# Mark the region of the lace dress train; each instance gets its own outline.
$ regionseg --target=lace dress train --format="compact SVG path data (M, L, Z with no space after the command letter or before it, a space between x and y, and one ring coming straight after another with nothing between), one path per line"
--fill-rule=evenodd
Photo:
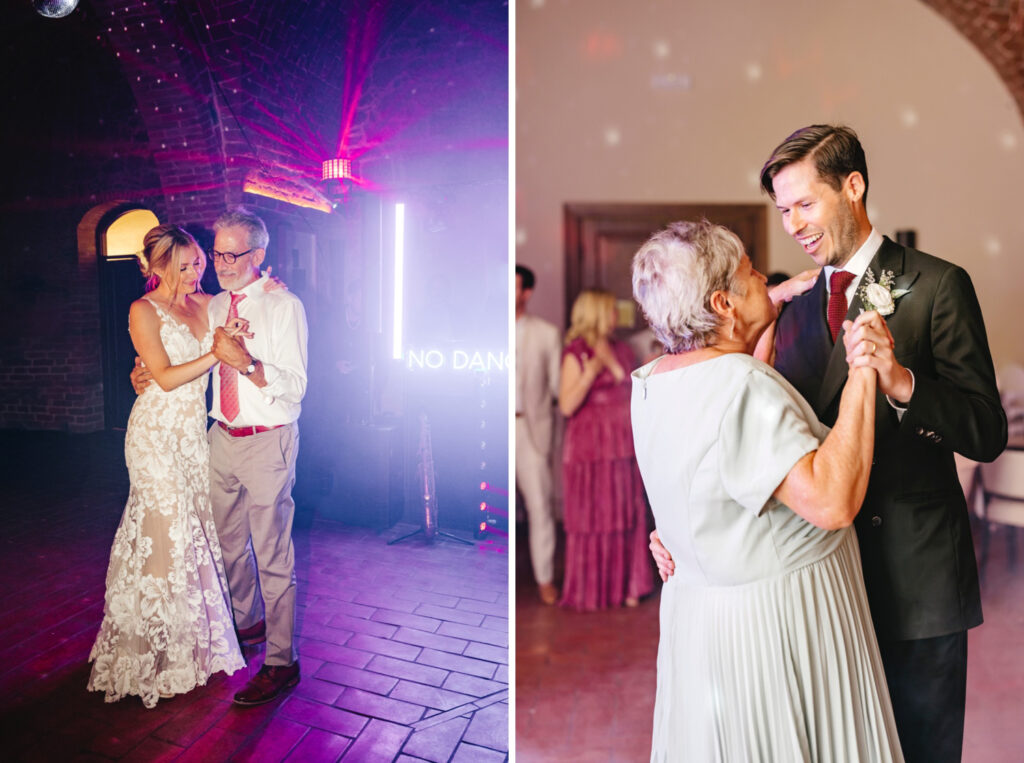
M146 707L154 707L160 698L188 692L219 671L231 673L245 666L234 631L222 558L210 505L205 395L207 375L166 393L153 383L138 397L130 415L125 442L125 455L130 478L129 498L114 538L106 580L104 617L89 659L94 663L87 689L104 692L108 703L129 695L138 695ZM157 306L161 322L160 336L172 364L179 364L199 356L210 347L211 332L199 342L185 326Z

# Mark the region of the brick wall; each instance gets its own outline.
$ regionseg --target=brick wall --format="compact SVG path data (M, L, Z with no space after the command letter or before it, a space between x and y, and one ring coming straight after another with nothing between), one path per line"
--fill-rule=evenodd
M1024 115L1024 4L1018 0L922 0L951 23L953 27L969 40L992 65L1014 99L1020 112Z

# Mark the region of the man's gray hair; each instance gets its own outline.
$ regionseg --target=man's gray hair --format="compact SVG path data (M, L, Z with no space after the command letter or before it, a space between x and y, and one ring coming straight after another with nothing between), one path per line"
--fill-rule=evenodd
M237 206L221 214L213 224L214 233L226 228L239 226L247 230L248 248L260 248L265 250L269 243L269 235L265 223L259 216L242 206Z
M744 254L743 244L735 234L726 228L703 219L698 222L676 222L651 237L634 256L632 267L633 293L657 338L670 354L703 348L712 343L721 324L721 318L710 306L711 295L718 290L739 293L734 277Z

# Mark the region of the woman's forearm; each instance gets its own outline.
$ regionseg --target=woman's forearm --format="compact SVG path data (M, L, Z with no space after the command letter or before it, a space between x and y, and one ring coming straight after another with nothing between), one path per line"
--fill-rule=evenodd
M558 403L561 413L566 417L572 416L584 402L599 372L595 367L596 361L590 359L581 362L572 356L565 356L561 371Z
M157 384L165 391L170 391L194 380L210 370L217 361L212 352L208 352L195 359L179 365L169 365L158 368L147 366Z
M876 373L871 368L858 368L851 371L841 398L838 418L831 431L817 451L808 454L801 459L776 491L776 497L810 522L826 529L836 529L851 524L863 501L870 475L874 443Z

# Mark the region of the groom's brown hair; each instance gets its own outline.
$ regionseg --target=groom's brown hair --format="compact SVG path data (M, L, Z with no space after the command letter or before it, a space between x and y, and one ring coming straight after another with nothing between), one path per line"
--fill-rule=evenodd
M774 151L761 170L760 179L761 187L774 201L775 197L773 181L778 172L790 165L810 157L820 178L836 191L840 190L846 177L853 172L858 172L863 176L864 190L862 201L866 203L868 184L868 174L864 150L854 130L844 125L812 125L798 130L786 138Z

